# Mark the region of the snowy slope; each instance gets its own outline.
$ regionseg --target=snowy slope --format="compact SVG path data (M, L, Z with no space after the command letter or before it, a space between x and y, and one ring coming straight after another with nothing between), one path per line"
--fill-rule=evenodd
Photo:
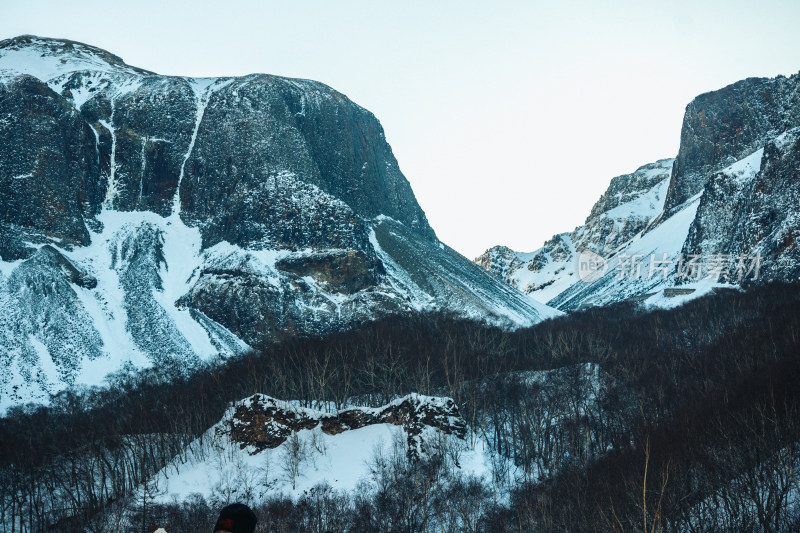
M579 280L553 300L553 304L566 309L573 309L585 306L605 305L627 299L653 293L663 294L663 289L674 287L675 283L673 272L699 203L699 195L688 202L672 216L651 230L637 234L616 253L608 258L606 273L598 279L589 281ZM665 277L663 271L654 270L651 275L651 259L656 264L670 267ZM687 285L681 287L687 290L695 287ZM655 303L655 299L647 301Z
M588 251L606 257L625 248L633 238L645 230L650 222L662 212L668 186L672 163L670 158L638 168L634 173L614 178L605 194L597 201L585 223L572 232L556 235L536 251L528 253L515 252L505 247L494 247L475 260L480 266L501 276L508 283L542 303L559 301L558 296L580 282L577 265L581 252Z
M189 451L161 471L154 480L161 501L184 500L191 494L199 493L209 499L214 498L260 501L272 494L287 494L296 497L323 483L337 490L353 490L362 482L369 482L382 459L388 459L399 454L402 461L415 460L448 450L458 456L457 469L463 473L484 476L489 468L482 447L470 448L465 439L465 425L451 399L414 395L403 397L379 408L353 408L337 413L329 413L301 407L291 402L280 401L263 395L257 395L235 403L222 420L189 447Z
M77 102L77 107L88 99L88 93L97 89L91 86L96 86L110 77L132 78L151 73L125 64L122 59L101 49L78 42L47 39L34 36L23 36L15 39L0 51L0 78L11 78L21 73L33 76L47 83L54 89L61 89L68 78L75 72L87 71L93 74L92 79L88 79L86 85L77 90L82 96L73 95Z
M671 216L663 219L662 211L669 178L664 178L643 194L590 218L585 225L568 234L557 235L536 252L526 254L505 250L505 255L518 263L505 274L508 282L529 294L533 298L565 311L634 299L659 307L670 307L707 293L715 288L726 286L721 280L678 276L678 268L686 258L684 246L702 198L699 194L674 210ZM581 262L591 258L602 258L602 270L588 277L581 269ZM729 171L738 175L741 169L751 169L752 159L733 165ZM614 227L611 232L601 233L597 228ZM498 253L497 248L486 253Z
M527 325L558 314L554 309L525 301L525 296L498 282L488 287L479 268L443 245L431 244L407 231L401 234L403 225L386 219L377 220L372 234L391 224L393 235L374 239L375 251L387 271L374 286L348 294L331 289L328 283L314 274L302 275L279 268L281 259L314 256L314 251L252 250L223 242L203 251L199 231L186 225L175 215L165 218L153 213L104 211L97 218L103 229L93 234L90 246L67 249L54 245L46 245L80 272L96 281L94 288L79 286L40 263L38 254L24 261L0 262L9 280L0 279L0 326L6 339L1 350L10 369L21 369L0 378L3 408L25 401L47 401L50 394L72 385L102 385L107 375L124 367L143 368L153 366L189 369L205 361L228 357L249 349L248 343L211 317L190 306L193 295L237 283L230 273L238 273L250 285L252 279L283 306L291 305L321 332L332 326L345 327L360 316L377 317L392 312L417 312L449 309L467 316L509 326ZM59 279L69 308L56 316L56 294L44 294L31 304L28 271ZM39 325L44 319L64 324L52 331ZM80 327L66 325L66 318L80 320ZM63 327L69 328L69 342L64 344ZM395 250L391 246L411 247Z

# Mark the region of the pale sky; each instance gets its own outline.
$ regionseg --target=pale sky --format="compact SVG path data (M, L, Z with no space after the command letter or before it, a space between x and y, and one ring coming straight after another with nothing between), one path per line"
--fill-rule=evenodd
M242 75L257 72L319 80L339 90L377 115L402 169L440 239L471 259L496 243L521 251L533 251L552 235L579 226L612 177L677 153L684 106L696 95L753 76L792 75L800 70L800 1L774 1L520 1L293 1L72 1L2 0L0 4L0 39L27 33L75 40L98 46L122 57L127 63L164 74L195 76Z

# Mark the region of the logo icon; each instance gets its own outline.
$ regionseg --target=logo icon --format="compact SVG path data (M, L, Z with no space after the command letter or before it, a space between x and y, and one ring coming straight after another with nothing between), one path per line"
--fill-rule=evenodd
M578 257L578 262L577 266L578 276L581 281L588 282L592 282L601 278L608 270L608 263L606 259L593 252L587 250L581 252Z

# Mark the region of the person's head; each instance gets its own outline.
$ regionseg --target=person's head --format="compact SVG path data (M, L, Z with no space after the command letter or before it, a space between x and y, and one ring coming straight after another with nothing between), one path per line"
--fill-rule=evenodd
M214 527L213 533L254 533L257 521L257 517L250 508L243 504L239 503L234 503L223 508Z

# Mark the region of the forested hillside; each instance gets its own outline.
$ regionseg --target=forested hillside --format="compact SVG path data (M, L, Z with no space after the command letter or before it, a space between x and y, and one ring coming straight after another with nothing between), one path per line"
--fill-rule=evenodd
M220 420L231 402L258 393L295 401L298 405L336 410L348 406L379 406L410 392L452 397L467 427L466 443L484 442L493 459L482 477L465 474L444 448L416 460L400 453L388 457L359 488L346 492L323 486L294 499L275 492L251 501L263 518L260 531L479 531L714 531L794 531L800 518L797 504L800 389L800 289L797 285L775 284L743 291L725 290L671 310L644 311L628 304L576 313L513 332L443 315L390 318L324 339L289 337L188 377L144 373L116 374L111 388L60 393L49 407L16 408L0 424L2 455L1 520L17 524L14 531L115 531L111 522L139 524L139 530L152 520L170 520L174 531L198 531L210 525L217 496L199 496L165 505L144 489L158 470L187 454L187 445Z

